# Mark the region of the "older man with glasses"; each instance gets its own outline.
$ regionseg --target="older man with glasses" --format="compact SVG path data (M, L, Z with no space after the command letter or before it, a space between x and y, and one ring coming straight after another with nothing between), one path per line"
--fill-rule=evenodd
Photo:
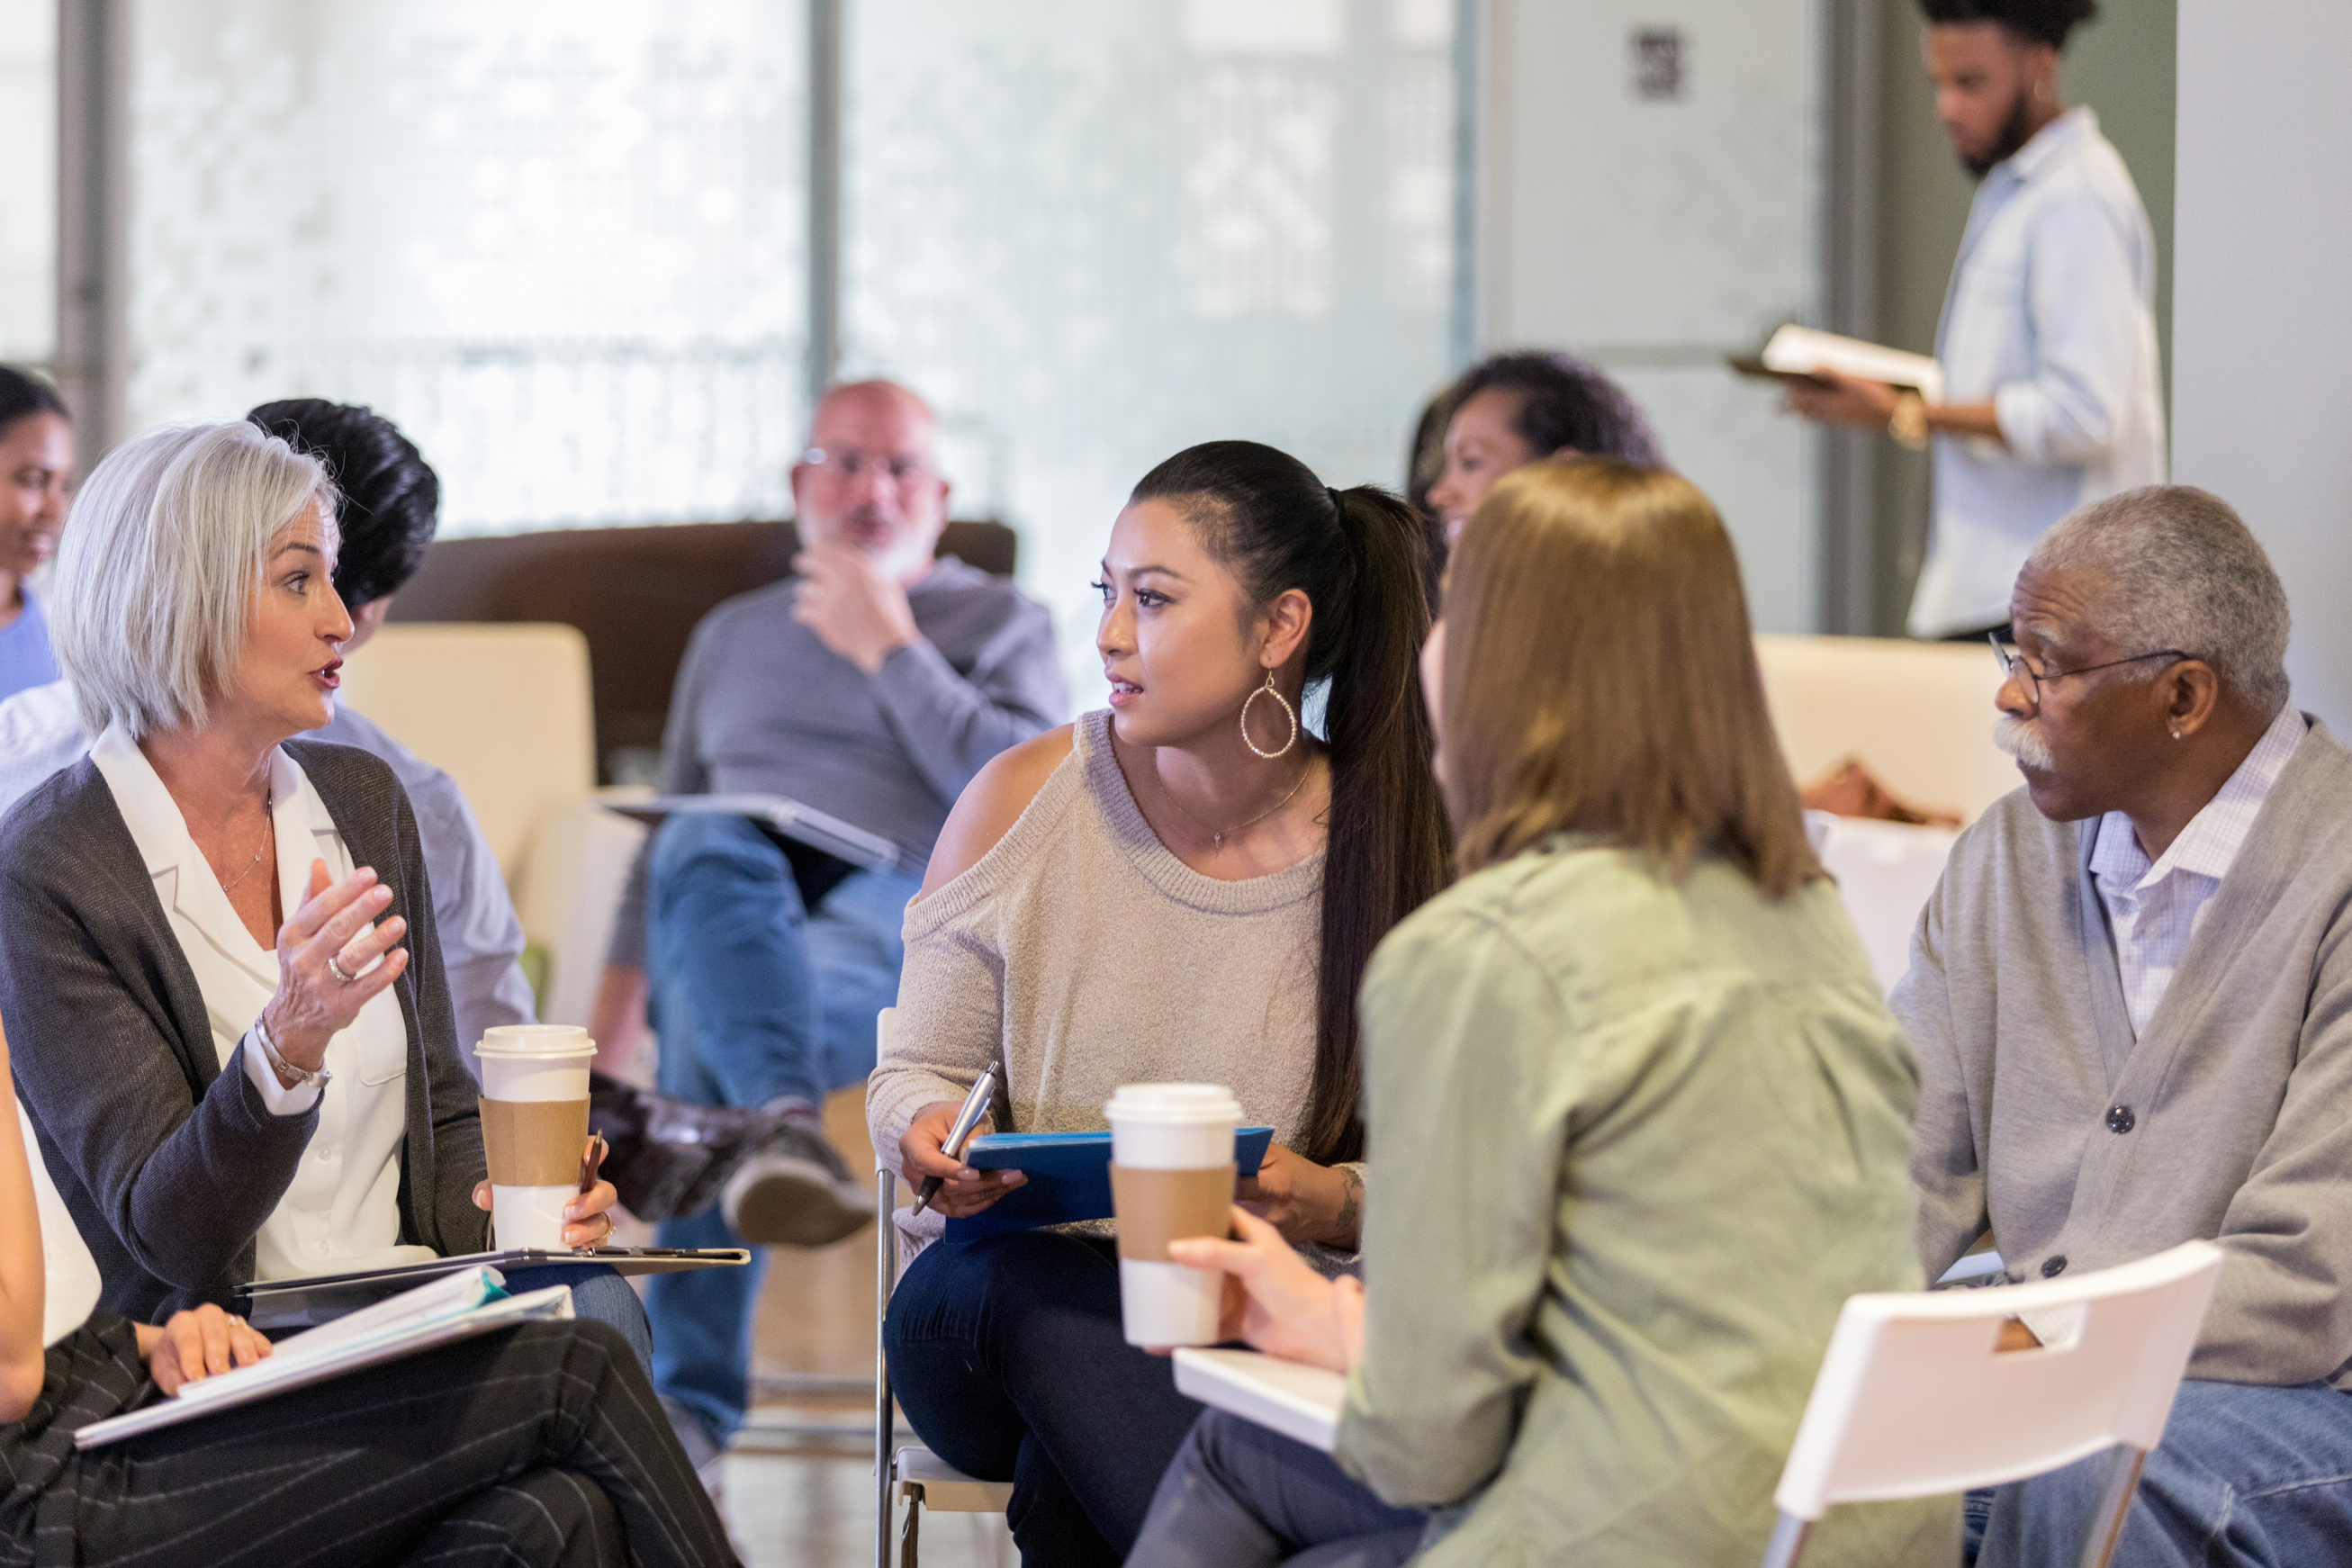
M2150 486L2078 510L2043 536L2018 578L2011 603L2015 647L2001 644L1997 737L2026 781L1963 835L1914 936L1912 967L1893 1002L1916 1048L1923 1082L1914 1165L1924 1258L1932 1278L1990 1229L2013 1282L2119 1265L2195 1237L2218 1241L2230 1257L2162 1446L2149 1459L2115 1562L2119 1565L2341 1563L2352 1533L2352 752L2287 700L2287 597L2264 552L2228 505L2194 489ZM2104 1461L2090 1461L1992 1494L1979 1563L1987 1568L2074 1560L2095 1505Z
M837 386L821 401L792 479L803 546L794 578L720 604L696 627L677 679L664 743L664 793L781 795L890 840L900 849L897 869L868 870L770 835L748 816L675 815L655 834L634 875L593 1026L598 1038L625 1055L641 1006L660 1036L659 1089L695 1104L769 1108L785 1114L777 1142L735 1172L718 1210L662 1224L663 1246L821 1245L847 1236L873 1218L873 1198L824 1137L819 1108L827 1090L865 1079L876 1058L875 1015L897 995L904 908L919 886L935 837L961 789L993 755L1061 721L1067 702L1047 612L1005 582L936 552L950 489L935 466L933 415L916 395L888 383ZM655 1382L705 1477L746 1409L755 1268L657 1276L646 1296L656 1336Z

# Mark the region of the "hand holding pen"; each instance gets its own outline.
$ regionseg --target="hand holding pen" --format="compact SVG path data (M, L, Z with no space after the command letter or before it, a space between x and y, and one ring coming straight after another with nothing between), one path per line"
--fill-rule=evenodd
M915 1213L931 1205L951 1217L966 1216L986 1208L1010 1189L1023 1184L1025 1178L1016 1171L969 1169L960 1158L971 1138L983 1129L994 1093L993 1074L982 1075L961 1104L940 1100L920 1109L900 1141L903 1175L918 1191Z

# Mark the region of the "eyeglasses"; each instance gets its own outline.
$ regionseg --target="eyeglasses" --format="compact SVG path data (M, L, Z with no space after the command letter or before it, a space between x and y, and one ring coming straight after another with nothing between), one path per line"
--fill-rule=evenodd
M2004 682L2015 681L2028 693L2031 703L2039 710L2042 686L2069 678L2153 658L2189 659L2197 656L2177 649L2159 650L2074 669L2036 674L2013 645L2003 645L1997 634L1988 633L1988 640L2000 662Z
M922 458L898 456L886 457L847 449L832 450L812 447L802 455L804 464L820 468L844 479L854 481L868 474L887 478L896 484L916 483L932 476L934 471L929 463Z

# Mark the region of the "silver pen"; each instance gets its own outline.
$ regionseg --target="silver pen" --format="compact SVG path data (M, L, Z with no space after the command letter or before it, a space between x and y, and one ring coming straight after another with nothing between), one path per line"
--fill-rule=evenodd
M950 1158L958 1158L974 1130L992 1107L994 1089L994 1078L992 1069L982 1074L968 1094L941 1147L941 1152ZM922 1213L941 1187L943 1177L932 1174L922 1182L913 1213Z

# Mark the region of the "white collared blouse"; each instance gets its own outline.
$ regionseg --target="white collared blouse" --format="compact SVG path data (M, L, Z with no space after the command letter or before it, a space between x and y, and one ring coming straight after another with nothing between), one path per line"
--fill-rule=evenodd
M273 1115L301 1115L317 1101L320 1119L290 1184L257 1237L256 1279L274 1279L387 1266L435 1257L430 1247L400 1245L399 1181L405 1118L409 1045L404 1016L389 989L367 1002L352 1025L331 1037L324 1062L333 1079L324 1090L280 1086L248 1032L279 984L277 952L254 942L191 836L176 803L135 742L117 725L101 735L89 752L142 855L160 904L197 981L222 1068L245 1043L243 1068ZM314 859L339 880L355 869L341 834L299 765L281 748L271 754L271 789L281 908L290 913L306 899Z

